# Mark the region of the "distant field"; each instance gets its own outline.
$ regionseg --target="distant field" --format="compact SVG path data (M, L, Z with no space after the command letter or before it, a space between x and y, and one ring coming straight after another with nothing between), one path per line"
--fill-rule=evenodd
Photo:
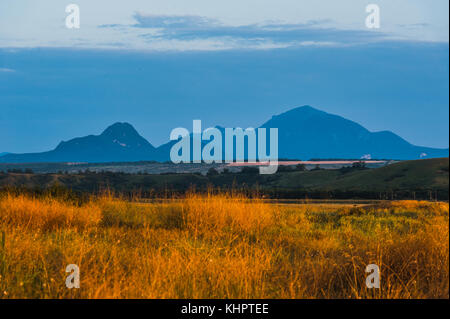
M136 174L85 171L81 173L71 173L41 174L18 172L0 173L0 189L6 187L21 187L31 189L43 188L48 189L55 185L59 185L78 192L92 193L107 189L121 193L131 193L138 192L148 197L160 196L169 193L183 193L188 189L193 187L199 191L206 191L209 187L225 189L238 188L251 192L259 192L270 198L283 199L303 199L307 198L328 199L419 199L448 200L449 184L449 158L423 160L404 161L377 168L342 167L338 169L322 169L300 170L296 167L280 167L278 172L273 175L260 175L257 168L247 168L243 172L219 171L217 167L205 165L208 169L215 168L214 173L205 175L197 173Z
M100 163L39 163L0 163L0 171L17 170L31 170L35 173L56 173L61 172L74 173L83 172L87 170L94 172L107 172L135 174L144 174L189 173L200 173L205 175L211 167L221 172L225 168L233 172L239 172L243 166L254 166L258 163L232 163L228 164L224 163L220 164L215 163L211 164L184 163L176 164L169 162L162 163L160 162L149 162L143 161L141 162L122 162ZM324 169L336 169L351 166L356 161L280 161L279 166L294 166L303 163L308 170L313 169L318 165ZM384 161L365 161L367 167L373 168L383 166L395 161Z
M100 163L29 163L0 163L0 171L17 170L25 170L29 169L36 173L42 174L53 173L53 174L62 172L73 173L83 172L87 170L94 172L111 172L116 173L139 174L145 173L150 174L181 173L201 173L206 174L209 168L222 169L228 165L224 164L198 164L194 163L184 164L185 163L176 164L169 162L164 163L143 161L141 162L122 162ZM234 171L239 171L239 168L235 168Z
M80 206L67 199L52 197L33 197L17 194L3 194L0 198L0 298L449 298L449 207L447 203L409 201L387 202L372 205L306 204L291 206L267 204L259 199L250 199L238 194L231 195L223 193L206 195L190 193L185 199L160 203L146 203L130 202L109 196L94 198ZM378 265L381 272L381 289L368 289L365 284L366 275L365 268L369 263ZM80 289L68 289L65 285L67 264L77 264L80 268Z
M383 166L396 161L380 160L318 160L316 161L277 161L278 165L289 165L293 166L301 164L305 165L307 167L313 168L318 165L324 168L339 168L348 166L352 166L352 164L359 162L363 162L367 166L374 167L378 167ZM268 165L270 162L235 162L227 165L231 167L254 166L261 166Z

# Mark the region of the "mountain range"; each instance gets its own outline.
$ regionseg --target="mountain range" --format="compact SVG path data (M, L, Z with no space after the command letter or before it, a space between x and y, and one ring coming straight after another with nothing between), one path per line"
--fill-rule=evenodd
M273 117L261 126L261 128L278 128L279 159L300 159L305 160L314 158L355 159L360 158L395 159L400 160L445 157L449 157L449 149L441 149L417 146L411 144L397 135L389 131L371 132L357 123L336 115L330 114L316 109L310 106L302 106ZM38 153L16 154L0 154L0 163L61 162L119 162L142 161L168 161L171 147L177 141L171 141L156 148L144 138L129 123L114 123L99 135L90 135L61 142L54 150ZM217 127L223 132L225 128Z

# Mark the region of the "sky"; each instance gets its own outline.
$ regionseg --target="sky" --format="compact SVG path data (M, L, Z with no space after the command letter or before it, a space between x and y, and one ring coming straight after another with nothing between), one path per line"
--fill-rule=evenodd
M307 105L354 120L371 131L390 130L416 145L448 148L449 82L448 1L400 0L395 1L329 0L313 1L286 0L206 1L166 0L140 1L136 0L120 1L2 0L0 4L0 152L34 152L52 149L62 140L99 133L114 122L129 122L155 146L167 142L171 129L181 126L192 130L192 119L201 119L205 126L259 126L275 115L301 105ZM80 7L80 29L68 29L65 24L67 14L64 9L72 2ZM367 16L366 7L371 2L380 7L380 29L368 29L365 22Z

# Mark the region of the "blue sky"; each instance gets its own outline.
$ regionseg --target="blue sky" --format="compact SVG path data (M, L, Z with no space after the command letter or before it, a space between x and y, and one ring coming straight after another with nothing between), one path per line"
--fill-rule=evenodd
M81 29L65 29L65 4L60 1L17 1L3 0L0 4L0 152L31 152L52 149L62 140L89 134L98 134L107 126L117 121L128 121L155 146L167 142L171 129L180 126L190 128L194 119L201 119L204 125L241 126L258 126L274 115L305 104L354 120L373 131L391 130L414 144L437 147L448 147L448 88L449 82L448 1L388 1L379 1L381 20L381 29L368 29L364 26L366 1L361 1L288 1L226 1L130 1L112 5L105 1L72 1L80 6Z

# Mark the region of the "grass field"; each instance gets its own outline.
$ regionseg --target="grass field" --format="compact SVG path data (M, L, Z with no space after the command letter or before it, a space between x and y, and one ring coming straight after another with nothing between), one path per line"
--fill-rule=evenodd
M270 204L258 199L249 199L237 194L220 194L200 195L192 193L181 200L168 200L158 203L131 202L104 195L81 205L63 199L15 194L5 194L0 197L0 298L449 298L449 207L447 203L407 201L377 203L372 205L307 204L285 205ZM367 289L365 283L367 274L364 268L369 264L377 264L381 271L381 289ZM68 275L65 271L67 264L78 264L81 281L79 289L68 289L64 283Z

